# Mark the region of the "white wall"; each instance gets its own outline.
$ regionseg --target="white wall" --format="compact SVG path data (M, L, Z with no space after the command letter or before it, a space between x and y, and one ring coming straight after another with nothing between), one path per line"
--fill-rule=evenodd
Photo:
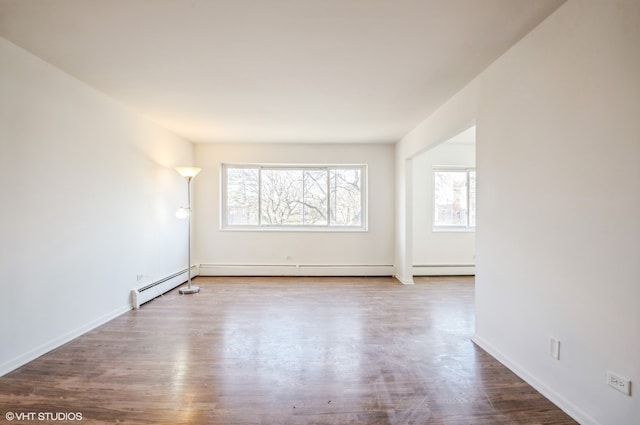
M570 0L398 144L399 164L469 120L473 111L477 126L478 214L476 279L476 341L583 424L636 425L640 414L640 279L640 121L640 6L639 2ZM635 391L630 398L606 386L605 375L608 368L632 380ZM558 361L549 356L549 337L561 339L561 357ZM403 169L398 169L397 181L407 178ZM398 234L397 243L402 251L403 234ZM399 205L399 214L405 214L407 205Z
M394 227L394 146L385 144L341 145L262 144L197 144L196 149L196 161L203 170L194 181L195 217L197 231L196 242L198 262L206 265L200 269L201 274L315 274L392 273ZM235 162L245 163L322 164L368 164L368 232L296 232L220 231L220 164ZM290 267L298 265L308 266L323 265L335 266L346 265L368 266L363 268L335 268L294 270ZM221 265L238 265L236 269L213 267ZM261 265L267 267L249 268L250 265ZM272 266L290 266L277 268Z
M461 137L467 137L463 140L458 140L456 136L452 139L429 150L414 158L413 166L413 275L473 274L475 261L475 232L463 231L433 231L434 195L434 167L445 166L455 166L471 168L475 167L475 126L463 132ZM472 141L467 140L470 136Z
M0 149L0 185L2 192L0 255L0 376L128 309L130 289L186 268L186 234L183 222L175 220L174 211L186 199L186 186L181 177L170 168L177 163L190 163L194 157L192 144L161 129L91 88L0 37ZM137 273L149 276L138 282Z
M479 183L478 233L477 338L578 409L577 414L602 424L637 424L640 417L640 390L629 398L604 385L608 367L640 384L640 120L640 2L629 8L603 1L569 1L482 76L483 93L478 116L478 170L483 174ZM550 336L562 340L560 362L548 356Z

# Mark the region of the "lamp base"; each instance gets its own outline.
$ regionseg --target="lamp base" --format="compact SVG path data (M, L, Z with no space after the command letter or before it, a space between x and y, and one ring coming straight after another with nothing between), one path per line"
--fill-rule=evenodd
M179 293L182 294L194 294L199 292L200 291L200 287L196 286L193 286L189 287L184 287L179 289Z

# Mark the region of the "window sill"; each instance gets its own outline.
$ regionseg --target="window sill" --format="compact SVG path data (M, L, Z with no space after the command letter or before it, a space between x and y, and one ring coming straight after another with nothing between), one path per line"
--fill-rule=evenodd
M432 233L475 233L476 229L475 228L465 227L437 227L432 228Z
M270 227L252 227L235 226L231 227L220 227L219 230L225 232L264 232L287 233L305 233L303 232L312 233L364 233L368 232L368 228L362 227L320 227L316 228L312 227L276 227L278 226Z

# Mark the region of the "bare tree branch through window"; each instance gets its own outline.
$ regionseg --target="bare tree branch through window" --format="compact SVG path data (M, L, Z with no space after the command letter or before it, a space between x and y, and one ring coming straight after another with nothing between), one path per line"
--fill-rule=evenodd
M364 222L363 199L363 187L365 166L350 166L346 167L334 166L302 167L244 166L224 165L224 221L227 226L286 227L362 227Z

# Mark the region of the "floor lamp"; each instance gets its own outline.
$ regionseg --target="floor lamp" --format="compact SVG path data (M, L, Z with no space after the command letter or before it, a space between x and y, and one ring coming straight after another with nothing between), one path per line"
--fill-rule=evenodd
M187 286L179 289L180 294L191 294L198 293L201 289L197 286L192 286L191 283L191 215L192 211L191 204L191 181L201 170L200 168L188 166L181 166L175 168L178 173L186 179L188 188L188 207L180 207L176 213L177 218L188 218L188 259L187 276L188 274Z

